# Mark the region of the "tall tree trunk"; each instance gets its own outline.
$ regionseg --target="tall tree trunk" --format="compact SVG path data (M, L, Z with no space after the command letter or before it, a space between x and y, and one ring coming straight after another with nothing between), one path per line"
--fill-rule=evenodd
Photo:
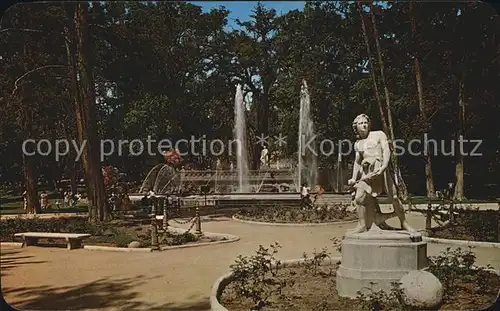
M373 30L373 33L375 40L377 54L380 73L381 80L384 91L385 98L386 104L387 115L389 136L392 142L395 142L395 137L392 118L390 98L390 95L387 83L385 77L385 65L383 60L380 46L378 29L376 24L376 20L374 12L374 7L372 3L370 3L370 11Z
M85 179L87 190L89 217L89 221L99 221L108 220L110 216L106 202L106 196L102 173L99 156L100 145L97 134L97 126L95 108L95 100L94 96L95 90L90 62L90 57L89 52L90 46L87 25L87 15L88 3L68 4L70 21L74 21L74 26L68 25L66 31L67 35L66 46L68 57L68 61L70 65L73 94L76 116L76 121L79 143L85 145L82 155L82 159L85 175Z
M78 140L81 146L84 140L84 125L82 119L82 115L80 106L81 98L80 90L78 82L78 74L76 48L76 35L75 31L76 13L76 4L74 3L66 4L68 23L65 27L65 38L67 59L70 70L71 88L75 113L76 125ZM90 195L89 198L88 212L90 221L98 221L96 206L90 203ZM73 170L70 174L70 181L71 193L76 194L76 178L75 173ZM85 169L87 166L88 158L86 150L81 154ZM88 196L93 192L92 186L94 186L87 181L86 181ZM68 162L68 168L71 169L70 159Z
M456 154L456 165L455 174L456 180L454 194L454 199L461 201L465 199L464 192L464 158L460 149ZM460 140L461 135L463 137L465 133L465 115L466 111L465 94L465 88L464 84L465 76L463 71L458 81L459 85L458 90L459 94L458 98L459 106L459 124L457 134L457 140Z
M418 53L416 51L414 61L414 67L415 75L417 86L418 100L420 113L425 123L425 132L427 132L429 128L426 113L425 103L423 91L420 62ZM432 168L431 161L431 154L424 154L426 183L427 198L435 198L435 190L433 180ZM409 11L414 42L419 46L419 42L417 33L416 24L413 8L413 1L409 1Z
M385 76L385 67L382 55L381 50L379 39L379 34L378 29L376 24L376 20L374 12L374 5L370 1L370 11L375 41L382 84L384 89L385 98L386 104L386 108L388 120L388 126L390 141L390 147L392 151L394 151L393 143L395 142L395 136L393 123L391 110L390 95L387 82ZM394 152L391 153L391 160L394 170L394 171L398 193L403 200L406 200L408 197L408 192L400 171L397 158Z
M37 177L35 172L36 168L35 162L33 156L23 154L23 172L24 186L23 193L26 200L26 212L36 214L41 212L41 207L36 188L37 186ZM22 128L24 139L32 139L33 131L33 114L32 105L34 104L32 88L29 84L25 83L20 87L20 101L23 113L22 120ZM28 68L27 64L29 56L27 42L28 41L24 40L23 47L23 57L24 55L23 63L24 71L27 72ZM29 28L30 26L26 20L25 23L25 28ZM23 7L23 16L28 16Z
M70 183L70 187L71 193L77 193L78 173L78 166L77 164L74 160L68 164L68 167L70 171L69 173ZM70 152L70 162L75 157L71 158L72 154L74 156L76 156L74 153Z
M68 154L64 163L65 165L63 169L69 178L70 182L70 189L71 193L77 193L78 166L76 160L76 153L73 148L69 148ZM70 75L72 83L73 99L73 104L72 109L74 110L75 105L79 100L76 75L76 68L71 48L68 40L66 40L66 52L68 60L68 66L70 71ZM70 134L70 130L63 125L64 136L68 138L73 137L73 134ZM65 31L66 38L70 38L66 34L70 31L66 28ZM69 189L63 189L63 191L67 191Z
M387 122L384 111L379 91L376 77L375 72L374 60L372 54L366 27L365 20L362 8L362 4L359 2L357 2L357 6L361 21L362 31L369 60L370 68L370 72L373 84L373 86L378 106L383 130L387 135L389 134Z
M108 220L110 216L106 200L106 195L101 166L100 159L100 144L98 137L95 102L95 86L92 71L90 51L91 51L90 37L88 31L88 3L82 2L77 4L76 20L75 27L77 38L78 71L80 75L81 88L82 96L77 114L79 114L80 124L83 128L82 131L86 144L84 163L88 192L89 206L93 206L97 211L99 220Z
M39 199L37 193L36 186L37 188L37 179L35 171L35 163L33 156L23 154L23 163L24 191L27 191L23 195L26 199L26 212L30 214L37 214L41 212L41 208ZM32 113L33 113L29 107L30 103L26 102L27 98L23 95L26 93L26 89L24 86L21 88L23 111L24 116L23 123L23 128L25 140L26 139L32 138Z
M24 191L27 192L23 195L26 199L26 212L30 214L37 214L41 212L41 208L39 199L37 193L36 187L37 185L36 180L35 167L34 162L32 156L23 155L23 162L24 166L23 167L24 183L25 187Z

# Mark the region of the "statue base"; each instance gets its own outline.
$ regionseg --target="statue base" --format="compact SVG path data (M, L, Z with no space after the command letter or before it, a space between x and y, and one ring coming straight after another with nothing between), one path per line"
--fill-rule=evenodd
M366 232L346 234L342 244L342 260L337 272L336 279L337 289L339 296L352 298L356 298L359 291L365 294L369 293L370 288L374 291L382 290L388 293L391 289L391 282L399 282L402 276L413 270L419 270L427 267L427 242L416 242L412 241L408 232L402 231L374 230L373 229Z

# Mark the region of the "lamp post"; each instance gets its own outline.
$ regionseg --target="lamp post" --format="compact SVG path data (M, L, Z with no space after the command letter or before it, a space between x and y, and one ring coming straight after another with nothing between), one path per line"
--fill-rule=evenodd
M157 198L153 197L155 198L152 198L152 210L151 229L151 250L159 250L158 232L157 228L156 215L156 210Z
M199 207L196 207L196 230L195 234L198 236L200 236L202 235L201 226L201 220L199 212Z
M163 230L165 230L166 231L168 227L167 209L168 205L168 196L167 199L165 199L163 203Z

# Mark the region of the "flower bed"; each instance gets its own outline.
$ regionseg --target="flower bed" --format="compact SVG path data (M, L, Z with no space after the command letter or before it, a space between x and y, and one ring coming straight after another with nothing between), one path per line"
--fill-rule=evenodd
M244 220L275 223L324 223L344 221L348 221L357 219L357 214L347 211L347 205L343 204L336 204L330 207L303 209L296 207L290 207L278 206L267 208L263 208L241 209L236 215L237 218Z
M139 242L139 247L143 248L147 248L151 246L151 228L149 224L145 224L140 221L134 220L115 220L105 223L92 224L86 218L76 217L61 218L41 219L37 218L31 219L23 219L19 218L11 219L7 219L0 221L0 240L3 242L21 242L20 238L14 238L14 233L25 232L51 232L74 233L88 233L92 236L83 241L83 245L91 245L117 247L127 247L131 242L135 241ZM169 231L165 232L159 230L158 237L160 246L171 246L210 242L223 241L228 239L226 237L208 236L204 236L198 237L191 232L179 233ZM46 239L39 239L39 244L58 244L66 246L66 242L61 240L49 241Z
M448 239L463 240L489 242L500 242L499 228L498 224L500 215L500 211L490 210L462 210L464 209L456 211L455 221L453 223L449 222L446 226L433 228L429 232L429 237Z
M354 299L337 296L335 275L338 265L334 262L325 265L325 259L328 255L325 250L319 252L297 264L285 266L274 257L280 245L272 245L266 249L261 246L256 255L248 257L240 256L232 266L232 273L231 280L223 289L218 301L229 311L270 310L376 310L410 310L404 302L402 289L395 287L390 294L368 291ZM492 305L496 298L500 287L500 277L495 273L482 268L473 268L475 257L473 253L469 251L456 250L452 252L448 250L443 254L435 257L431 257L429 271L438 277L443 285L444 295L444 302L439 310L467 310L484 308Z

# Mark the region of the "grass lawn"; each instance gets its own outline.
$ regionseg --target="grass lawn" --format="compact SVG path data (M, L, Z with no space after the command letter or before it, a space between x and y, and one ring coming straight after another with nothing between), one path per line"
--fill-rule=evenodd
M0 214L24 214L23 204L23 200L22 196L18 195L9 195L7 196L3 196L0 200ZM82 202L77 203L75 206L68 207L64 207L61 205L60 209L57 209L55 205L56 200L58 200L55 193L48 193L49 201L51 207L43 211L46 213L57 212L86 212L88 211L86 203ZM62 203L62 199L58 199Z
M9 193L5 192L0 192L0 215L4 214L24 214L23 203L23 199L22 195ZM75 212L86 212L88 211L86 203L79 202L75 206L67 207L62 207L63 200L60 196L60 194L52 191L46 191L49 201L51 205L49 209L44 210L45 213L60 212L68 213ZM55 202L58 200L61 204L60 210L55 207ZM79 193L81 193L86 189L78 188Z

